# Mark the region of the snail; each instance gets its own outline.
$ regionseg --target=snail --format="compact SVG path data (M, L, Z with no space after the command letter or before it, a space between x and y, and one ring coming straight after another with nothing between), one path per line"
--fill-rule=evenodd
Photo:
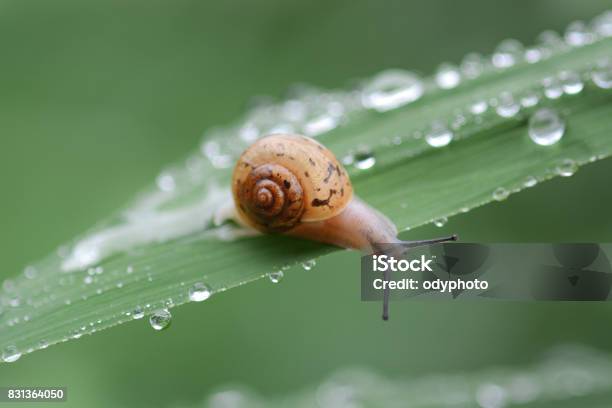
M355 195L347 172L331 151L315 140L304 136L285 134L273 134L258 140L244 151L235 165L232 180L232 191L237 221L244 226L266 233L278 233L372 253L381 253L381 244L400 244L404 248L455 240L456 236L420 241L402 241L398 239L396 226L384 215L367 204ZM388 289L384 291L383 319L388 320Z

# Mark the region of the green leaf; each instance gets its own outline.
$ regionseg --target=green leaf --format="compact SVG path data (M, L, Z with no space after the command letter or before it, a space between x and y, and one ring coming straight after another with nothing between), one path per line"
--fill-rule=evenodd
M279 236L245 236L233 223L214 221L222 206L230 203L229 188L231 166L251 135L297 125L284 117L295 106L307 108L307 117L296 130L320 133L317 138L348 164L364 155L376 163L368 169L347 165L357 194L389 217L403 230L466 211L525 188L528 176L541 182L559 174L557 169L570 159L577 167L611 155L612 91L596 85L590 75L600 61L612 55L612 38L603 38L593 43L576 48L557 43L548 57L537 63L520 62L505 70L486 65L484 73L450 90L438 90L433 79L423 80L425 94L416 101L383 113L365 109L359 102L359 91L320 92L307 89L286 103L257 108L234 126L208 132L200 151L161 173L156 185L150 186L121 212L47 258L28 267L23 274L5 282L0 299L0 346L6 361L15 359L14 352L26 353L128 321L163 308L176 306L189 301L189 289L196 283L208 285L213 295L334 250L316 243ZM528 137L528 119L535 110L545 106L555 109L567 124L563 140L551 146L538 146ZM544 96L543 78L557 78L561 71L576 73L584 83L584 89L551 99ZM435 121L453 129L454 139L447 147L433 148L423 138ZM508 94L518 103L524 96L535 95L539 102L514 114L499 114L500 104L515 108ZM486 101L489 110L480 114L470 113L470 107L477 101Z

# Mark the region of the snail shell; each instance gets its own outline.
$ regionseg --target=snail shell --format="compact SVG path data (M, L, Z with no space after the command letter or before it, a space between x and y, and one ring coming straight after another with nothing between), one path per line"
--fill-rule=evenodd
M352 200L353 190L346 171L331 152L315 140L301 136L279 134L262 138L246 150L239 159L233 174L232 190L239 218L250 226L264 232L281 232L289 230L300 223L308 223L328 219L342 212Z

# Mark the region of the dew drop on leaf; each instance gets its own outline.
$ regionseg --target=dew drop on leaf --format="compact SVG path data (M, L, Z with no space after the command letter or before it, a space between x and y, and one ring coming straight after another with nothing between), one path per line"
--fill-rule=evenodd
M171 321L171 314L168 309L161 309L154 312L149 318L149 322L152 328L158 331L162 330L166 328L170 325Z
M481 75L484 70L484 58L480 54L474 53L468 53L463 59L460 65L460 69L463 76L467 78L472 79L476 78Z
M561 37L556 31L548 30L543 32L538 36L538 40L548 56L555 51L566 47L565 43Z
M368 149L362 149L356 153L353 157L353 165L358 169L362 170L366 170L372 168L376 163L376 159L373 153Z
M495 67L500 68L507 68L512 66L516 64L522 57L524 51L523 46L519 41L512 39L508 39L503 41L502 41L496 49L492 57L492 62Z
M594 41L594 35L588 28L584 22L580 21L576 21L569 24L565 32L564 37L567 44L574 47L578 47L586 45Z
M594 84L598 87L602 89L612 89L612 59L607 59L598 62L596 66L591 73L591 78Z
M18 360L21 356L21 352L14 346L8 346L3 349L2 354L2 360L6 362L14 362Z
M196 302L200 302L205 300L209 298L212 293L210 288L206 284L198 282L190 287L188 294L191 301Z
M277 283L278 283L283 279L284 275L283 271L275 271L277 272L272 272L268 274L268 277L271 282L276 284Z
M461 75L458 68L454 65L447 63L443 63L438 69L435 75L435 80L438 86L443 89L450 89L454 88L460 84L461 80Z
M583 89L584 85L580 77L576 72L572 71L562 71L559 75L561 86L564 92L569 95L579 94Z
M144 313L143 309L139 306L137 306L132 312L132 318L135 319L140 319L144 317Z
M447 128L447 126L440 122L434 122L431 127L426 134L425 138L427 143L431 146L436 148L445 146L449 144L452 140L454 136L453 132Z
M487 110L488 106L487 102L484 100L478 100L471 104L469 109L472 114L477 115L483 114L486 110Z
M538 95L534 93L528 93L521 98L521 105L525 108L529 108L534 106L538 104L539 100Z
M574 160L570 159L565 159L557 166L556 170L557 174L564 177L569 177L573 175L577 171L578 167L578 166Z
M506 118L510 118L515 116L520 110L520 104L516 101L511 93L507 92L503 92L498 96L496 111L499 116Z
M547 98L552 99L557 99L561 97L563 93L563 89L559 80L555 77L548 77L543 79L542 84L544 88L544 93Z
M502 201L508 198L509 194L509 192L506 188L502 187L498 187L493 193L493 199L497 201Z
M159 175L156 180L157 185L160 190L165 192L169 192L174 190L176 186L176 182L174 177L170 174L164 172Z
M488 408L500 408L506 406L508 397L507 392L504 388L499 385L495 384L486 383L481 385L477 388L475 397L479 407Z
M447 223L448 219L445 217L442 217L435 219L433 222L436 227L442 227Z
M543 55L543 54L542 50L537 47L531 47L527 49L526 49L524 54L524 58L526 62L532 64L538 62L542 59Z
M608 37L612 36L612 11L606 11L600 15L595 18L592 23L594 32L603 37Z
M400 70L388 70L382 72L373 78L364 88L362 92L362 102L365 107L382 112L394 109L415 101L419 99L423 94L424 88L421 78L412 72Z
M308 271L314 268L316 264L316 260L312 259L302 263L302 268L307 271Z
M27 266L24 270L24 276L28 279L34 279L38 276L38 272L36 268L33 266Z
M535 186L538 182L538 180L533 176L530 176L526 177L523 183L523 186L527 188L530 188Z
M563 137L565 130L565 121L559 116L555 110L548 108L542 108L538 110L530 117L528 125L528 133L532 141L541 146L548 146L556 144Z

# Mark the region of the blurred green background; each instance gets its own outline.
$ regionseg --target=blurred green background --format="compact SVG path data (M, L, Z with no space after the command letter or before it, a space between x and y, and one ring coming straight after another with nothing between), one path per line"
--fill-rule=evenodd
M0 279L19 273L28 262L38 259L123 205L163 167L196 148L205 129L236 120L256 95L280 97L294 83L308 83L327 88L341 87L386 68L398 67L429 74L443 61L458 62L469 51L488 53L508 36L530 44L543 29L562 31L571 20L588 19L612 6L609 0L468 1L432 0L425 2L342 0L310 1L265 0L261 1L20 1L0 1L0 220ZM245 383L267 396L290 393L321 380L339 368L362 365L392 378L529 363L555 343L578 342L612 352L611 304L446 303L394 302L392 321L384 325L379 319L380 305L359 302L358 254L341 252L320 260L314 271L291 270L279 286L263 280L216 296L204 304L191 304L174 310L173 326L165 332L155 333L145 321L138 321L26 356L13 364L0 364L0 385L68 385L70 407L145 407L197 402L221 383ZM585 167L569 179L559 179L450 220L444 228L427 227L412 231L406 236L423 238L457 231L465 241L612 241L612 220L610 216L612 159Z

